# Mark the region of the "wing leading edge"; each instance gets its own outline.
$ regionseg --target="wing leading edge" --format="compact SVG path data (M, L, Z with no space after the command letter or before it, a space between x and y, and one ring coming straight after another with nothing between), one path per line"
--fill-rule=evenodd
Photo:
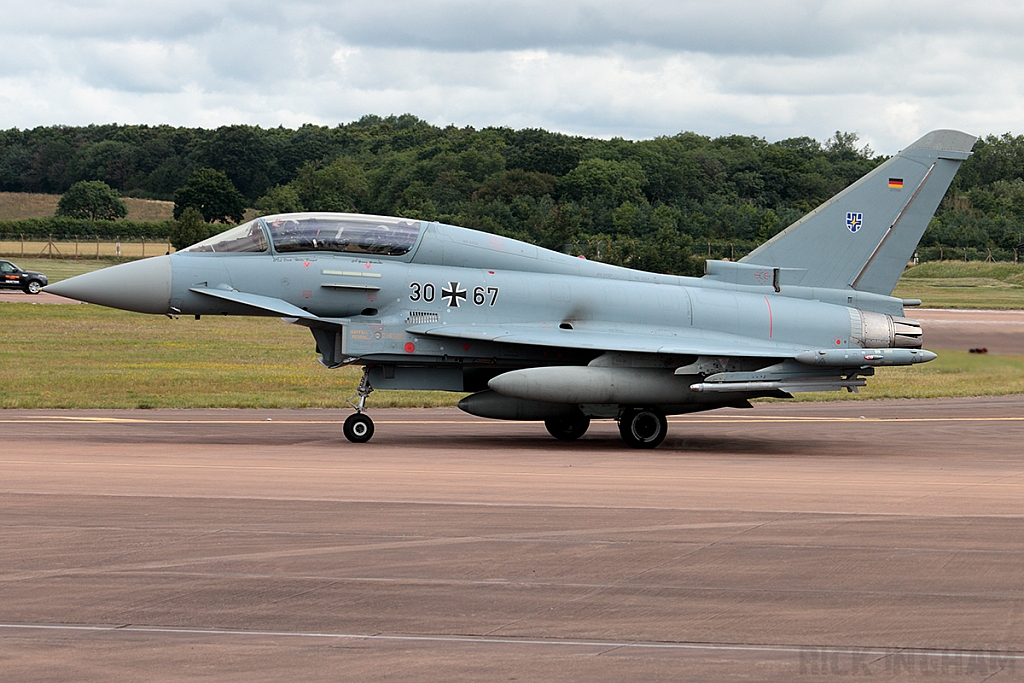
M227 302L242 308L242 315L255 315L282 318L288 322L299 324L314 329L322 329L339 332L345 324L351 321L346 318L330 318L317 316L284 300L240 291L199 287L191 287L190 291Z

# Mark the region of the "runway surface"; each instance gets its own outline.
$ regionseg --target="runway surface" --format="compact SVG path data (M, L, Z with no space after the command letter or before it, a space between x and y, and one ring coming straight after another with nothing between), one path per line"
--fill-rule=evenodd
M7 303L53 304L78 304L83 303L76 300L58 296L47 292L40 292L39 294L33 295L17 290L0 290L0 302Z
M374 411L377 435L365 446L343 440L341 411L2 411L0 417L0 681L542 680L575 681L791 680L1021 680L1024 667L1024 396L957 400L777 404L671 419L667 443L653 452L623 448L613 423L598 423L577 443L556 442L536 423L489 422L447 409Z
M1014 310L911 309L907 309L907 317L921 321L925 348L940 350L966 350L982 348L992 353L1001 354L1024 355L1024 311Z

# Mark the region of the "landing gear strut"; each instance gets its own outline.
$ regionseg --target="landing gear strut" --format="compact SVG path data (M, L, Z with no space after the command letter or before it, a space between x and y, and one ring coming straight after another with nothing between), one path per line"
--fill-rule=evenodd
M655 448L664 440L667 434L667 421L663 412L657 407L629 407L624 410L619 419L619 428L621 437L628 446L635 448Z
M369 367L364 367L362 377L358 386L356 395L352 398L358 398L358 403L354 403L350 398L348 402L357 411L345 420L343 427L343 433L350 442L357 443L364 443L370 440L374 432L374 425L369 416L364 413L366 398L374 391L369 381Z

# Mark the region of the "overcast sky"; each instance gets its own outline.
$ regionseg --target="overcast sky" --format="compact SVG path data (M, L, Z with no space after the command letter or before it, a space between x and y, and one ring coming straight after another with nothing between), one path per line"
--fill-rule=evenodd
M891 154L933 128L957 128L975 134L1024 132L1024 10L1019 2L874 1L647 0L642 2L483 0L311 0L305 1L153 0L0 0L0 128L120 122L213 127L236 123L295 127L306 122L334 125L371 113L383 115L409 112L437 125L535 127L582 135L639 139L691 130L704 135L743 134L774 140L805 135L824 140L837 130L857 132L875 151Z

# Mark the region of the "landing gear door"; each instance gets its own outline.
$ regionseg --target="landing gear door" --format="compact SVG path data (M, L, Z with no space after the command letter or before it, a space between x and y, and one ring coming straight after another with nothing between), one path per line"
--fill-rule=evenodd
M331 330L312 328L311 331L316 342L317 352L321 354L319 360L326 368L336 368L347 364L355 360L343 354L343 341L344 327L340 330Z

